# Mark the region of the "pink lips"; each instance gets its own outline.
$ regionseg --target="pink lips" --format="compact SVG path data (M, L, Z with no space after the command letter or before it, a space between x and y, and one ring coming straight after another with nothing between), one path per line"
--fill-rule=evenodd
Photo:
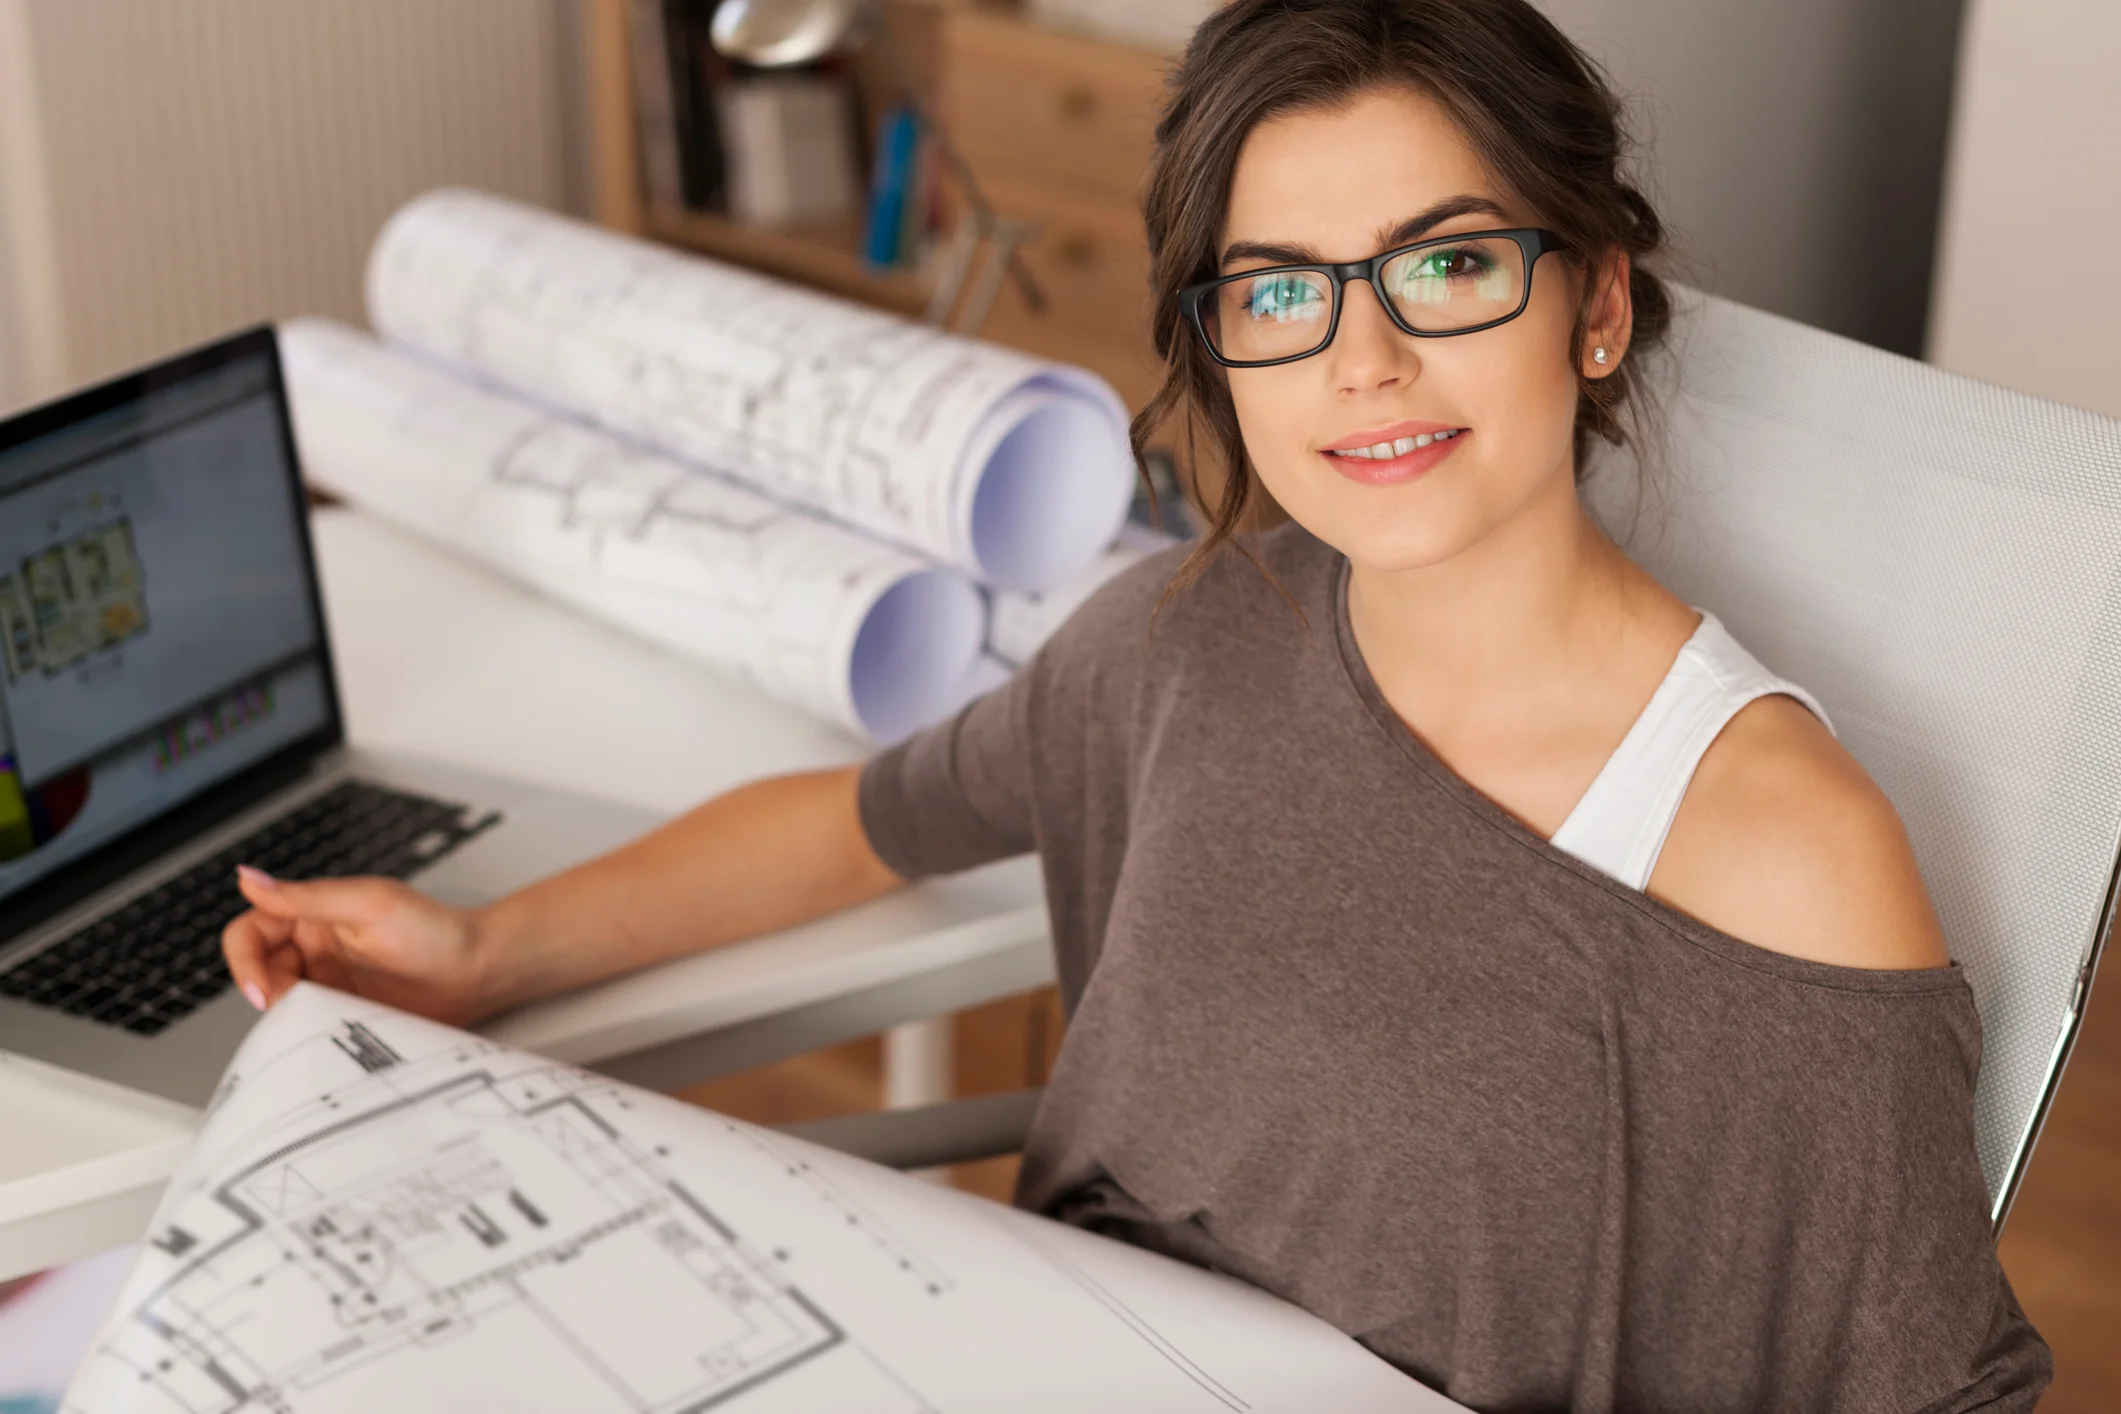
M1460 430L1453 436L1389 459L1378 460L1331 455L1333 450L1361 447L1412 436L1452 430L1447 425L1423 422L1406 422L1344 438L1319 449L1317 454L1337 472L1355 482L1368 485L1388 485L1402 483L1423 475L1447 457L1472 434L1470 429Z

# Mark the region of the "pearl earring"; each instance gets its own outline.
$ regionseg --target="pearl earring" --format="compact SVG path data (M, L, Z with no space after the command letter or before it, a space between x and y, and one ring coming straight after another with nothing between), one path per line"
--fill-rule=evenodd
M1593 354L1594 362L1600 365L1606 364L1608 360L1608 351L1602 346L1594 348Z

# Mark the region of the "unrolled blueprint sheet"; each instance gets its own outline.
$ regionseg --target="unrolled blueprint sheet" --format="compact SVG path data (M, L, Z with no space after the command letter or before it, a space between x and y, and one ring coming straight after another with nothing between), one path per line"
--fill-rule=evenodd
M958 336L868 307L479 193L446 189L417 199L391 217L371 254L367 278L370 319L380 333L522 392L956 566L997 587L1042 591L1090 565L1122 521L1135 477L1121 401L1093 374Z
M747 677L777 698L882 741L892 741L948 712L979 647L985 614L977 592L964 576L531 405L488 391L337 324L306 319L281 326L280 340L306 475L352 502L692 657Z
M1326 1325L1243 1284L304 983L262 1020L232 1065L199 1138L156 1212L136 1267L64 1407L71 1414L285 1414L727 1410L731 1414L929 1414L1292 1411L1444 1411L1456 1408Z

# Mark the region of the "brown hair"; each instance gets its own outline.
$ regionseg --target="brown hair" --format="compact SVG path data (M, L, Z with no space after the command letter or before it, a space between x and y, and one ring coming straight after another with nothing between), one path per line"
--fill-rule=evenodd
M1619 170L1629 148L1616 95L1597 66L1526 0L1230 0L1198 26L1174 74L1142 195L1155 302L1150 332L1167 372L1159 391L1132 421L1130 435L1138 461L1146 456L1149 436L1178 415L1183 485L1211 524L1173 582L1173 590L1194 579L1266 494L1248 460L1224 376L1180 317L1177 289L1218 274L1218 243L1240 146L1258 122L1297 110L1333 107L1375 88L1414 87L1441 101L1493 175L1568 244L1563 257L1582 270L1617 250L1631 257L1632 350L1645 351L1662 339L1671 318L1668 291L1641 262L1665 246L1663 226L1647 199ZM1579 378L1575 439L1579 479L1591 435L1615 444L1639 442L1640 394L1628 359L1601 379ZM1208 505L1202 487L1201 440L1225 477L1215 505ZM1592 292L1587 284L1570 349L1578 359Z

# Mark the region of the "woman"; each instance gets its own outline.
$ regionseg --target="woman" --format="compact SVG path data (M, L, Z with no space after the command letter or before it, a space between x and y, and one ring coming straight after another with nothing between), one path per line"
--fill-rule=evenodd
M1621 176L1616 102L1584 58L1523 0L1237 0L1201 26L1176 76L1145 198L1167 384L1135 434L1179 418L1229 471L1203 546L1148 561L1105 588L1007 686L861 768L764 781L709 803L642 842L470 914L380 880L280 885L250 871L226 948L238 980L264 1006L302 974L452 1021L872 898L911 878L1039 850L1071 1025L1025 1156L1019 1203L1252 1281L1322 1314L1413 1375L1478 1409L2029 1409L2049 1364L1994 1260L1971 1125L1979 1025L1892 809L1801 694L1623 555L1585 515L1576 484L1588 439L1622 437L1633 361L1667 323L1655 214ZM1235 529L1266 496L1293 522L1264 534Z

